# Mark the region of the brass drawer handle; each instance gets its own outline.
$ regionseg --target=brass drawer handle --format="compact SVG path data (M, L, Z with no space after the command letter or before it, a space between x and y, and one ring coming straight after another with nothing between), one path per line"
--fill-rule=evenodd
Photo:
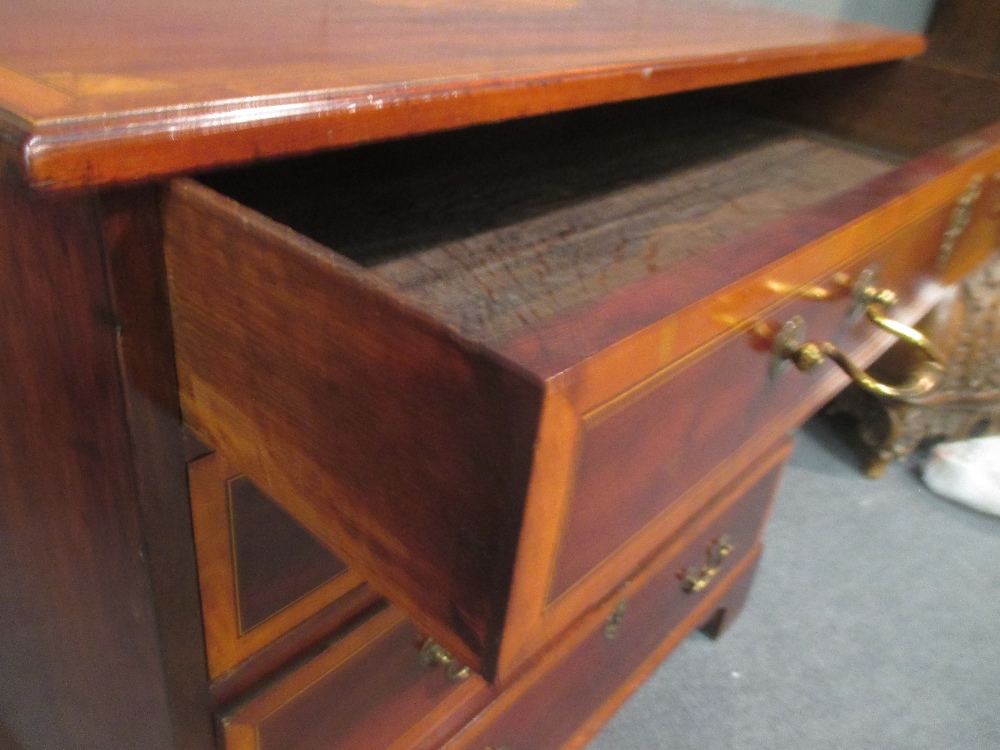
M697 593L706 589L718 573L727 557L731 554L734 548L728 537L724 536L714 541L710 546L708 552L708 564L701 568L689 569L683 572L682 583L682 588L685 593Z
M605 639L610 640L615 640L619 635L627 608L627 600L622 600L617 604L615 608L607 618L605 622L604 631L603 631Z
M894 385L882 383L868 374L831 342L804 341L804 321L799 315L789 320L774 339L773 354L780 361L789 360L801 372L809 372L817 368L829 357L862 388L878 397L907 402L917 402L929 394L938 386L944 375L944 360L930 340L920 332L885 316L884 309L895 305L898 297L891 290L878 288L872 283L874 274L871 270L861 274L852 294L856 307L874 324L918 349L925 358L902 384Z
M423 644L420 651L420 663L425 666L432 667L443 666L448 681L457 682L463 681L472 675L472 670L456 660L452 654L431 639L426 639Z

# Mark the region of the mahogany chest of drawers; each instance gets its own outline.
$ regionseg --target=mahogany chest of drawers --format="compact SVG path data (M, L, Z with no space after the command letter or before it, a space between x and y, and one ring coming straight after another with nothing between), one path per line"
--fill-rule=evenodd
M995 247L1000 188L1000 129L995 83L908 58L924 50L923 37L718 3L393 3L305 1L299 14L114 5L21 9L0 52L4 177L0 185L2 405L0 607L8 633L0 647L0 746L15 748L198 748L310 750L543 749L581 747L650 671L695 627L718 635L741 607L761 552L760 536L796 427L853 378L892 398L918 397L941 370L933 349L906 329ZM925 362L904 384L868 382L862 370L897 337L911 340ZM942 90L964 114L948 126L912 117L914 109L940 107ZM97 58L87 45L112 32L118 46Z

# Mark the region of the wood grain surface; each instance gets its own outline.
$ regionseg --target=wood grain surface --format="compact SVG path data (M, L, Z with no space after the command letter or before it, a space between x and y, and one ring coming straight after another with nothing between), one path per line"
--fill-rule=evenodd
M716 246L796 210L816 204L894 169L895 160L778 124L733 113L721 107L700 107L696 98L675 103L627 106L574 117L487 129L458 137L440 137L335 155L328 158L228 173L208 183L368 268L371 275L395 288L406 300L471 340L485 342L514 336L585 303L607 297L638 280L662 274Z
M776 291L766 286L772 268L798 266L793 287L808 285L840 258L845 260L913 222L915 218L956 201L976 174L993 174L1000 156L1000 126L991 126L914 159L885 174L826 200L787 215L677 262L670 271L637 280L623 290L580 305L494 344L499 353L546 379L601 352L633 362L632 367L653 368L665 366L681 355L686 341L706 340L705 325L721 332L734 321L777 302ZM724 295L720 300L726 309L724 317L707 317L697 311L716 293L738 282L747 293ZM754 275L759 280L754 284L742 284ZM673 321L667 319L676 313L681 316ZM809 275L810 265L817 272Z
M385 144L317 161L238 170L206 179L234 201L192 180L176 182L168 201L167 237L185 418L294 516L470 665L501 682L591 605L712 495L703 481L725 481L753 459L754 442L766 444L817 407L842 375L769 381L770 347L750 334L754 324L777 325L806 306L797 294L877 258L904 301L903 317L925 312L933 301L923 295L947 275L930 270L953 204L975 175L995 171L997 134L987 130L959 149L946 148L894 169L897 158L716 108L656 126L658 116L684 103L660 103L562 115L560 123L500 125L403 144ZM808 308L812 334L841 341L866 362L888 343L868 328L857 334L842 331L847 294ZM656 395L623 420L588 420L605 402L623 403L645 388ZM550 164L531 144L531 133L566 150ZM411 286L390 276L410 263L424 276ZM614 127L610 148L601 151L601 138ZM250 210L244 203L267 210L277 222Z
M209 674L215 680L234 681L233 670L282 638L285 642L275 650L287 655L303 649L355 616L378 598L344 564L227 462L217 451L192 462L188 470L194 537L197 550L201 600ZM256 662L269 661L260 656Z
M576 622L514 682L465 730L445 746L446 750L477 750L483 747L523 747L544 750L582 746L649 672L690 630L715 619L719 607L739 606L741 592L738 588L730 599L727 591L755 561L760 548L758 539L791 446L786 439L777 446L770 446L761 461L714 498L707 508L686 528L668 542L647 563L633 570L630 577ZM728 535L734 549L720 569L716 579L701 593L685 594L680 581L689 569L702 569L708 549L724 535ZM624 601L625 607L619 634L609 640L603 629L612 610Z
M222 724L226 750L409 750L422 733L453 714L468 719L490 694L489 686L475 675L464 681L449 681L442 667L421 663L420 653L423 637L398 609L390 607L349 633L223 716Z
M8 169L0 179L0 330L0 498L0 622L4 623L0 646L0 742L5 748L87 750L97 747L207 750L214 742L209 712L190 540L183 537L186 513L182 475L171 473L176 458L168 435L180 433L176 413L148 423L148 411L163 408L157 397L164 382L161 358L142 362L146 344L155 348L157 337L134 316L130 303L110 293L106 250L137 251L148 237L149 223L112 216L107 234L96 199L80 196L46 199L30 193ZM157 275L151 274L135 287L147 295L147 310L155 310ZM143 341L121 341L123 319L143 333ZM158 525L159 541L147 546L148 523ZM171 567L172 583L161 577ZM168 596L178 611L169 613Z
M307 0L248 6L231 0L207 5L190 0L174 3L74 0L34 3L22 0L5 9L6 31L0 43L0 119L8 139L20 144L22 160L33 183L48 186L94 185L456 127L780 75L869 63L919 54L925 46L921 36L726 2L679 0Z
M399 605L465 663L492 677L506 607L542 394L540 384L500 363L487 351L460 340L438 322L409 310L381 289L362 282L355 269L324 248L190 181L177 181L165 205L165 235L182 405L187 422L366 580Z
M208 693L203 630L198 610L199 594L185 466L186 451L183 440L162 244L158 187L150 186L128 191L106 191L100 198L104 250L118 341L118 352L131 444L143 545L160 640L163 669L175 719L175 744L194 750L211 746L213 736L210 718L205 709Z

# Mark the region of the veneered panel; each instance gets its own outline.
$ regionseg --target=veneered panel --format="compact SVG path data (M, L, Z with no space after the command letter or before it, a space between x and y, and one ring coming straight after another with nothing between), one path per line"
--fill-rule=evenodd
M379 614L224 717L223 722L227 750L385 750L396 745L405 736L421 735L421 725L432 731L434 723L450 715L462 716L465 706L482 698L487 687L477 676L461 682L448 680L443 668L423 663L419 652L425 638L393 607Z
M446 746L447 750L511 747L540 750L580 746L611 713L603 708L633 677L651 658L664 657L695 624L691 619L754 564L760 549L758 538L791 446L786 440L730 486L676 538L656 555L652 562L601 604L605 613L615 606L618 623L610 638L607 627L595 627L594 617L588 617L563 638L568 644L581 637L581 630L590 630L568 655L550 662L548 671L537 670L527 679L512 686L468 730ZM706 585L697 592L686 592L682 581L689 575L706 576ZM720 544L728 544L730 551L723 559L714 555ZM707 565L717 563L713 574L705 574ZM740 600L742 591L735 591L734 598Z
M574 487L565 516L555 570L550 587L550 601L561 596L704 477L779 418L783 410L805 400L817 380L792 369L774 378L770 348L774 332L795 315L804 317L808 338L833 341L849 350L863 345L876 331L867 320L851 320L849 286L865 267L878 268L881 281L910 301L917 297L922 284L933 275L936 256L951 207L927 215L843 269L832 269L827 277L817 280L816 287L832 292L831 299L812 301L801 299L770 310L754 325L719 344L709 345L584 415ZM847 283L833 279L840 272Z
M346 565L272 501L246 477L236 477L228 482L230 515L233 533L234 572L237 588L240 632L246 632L346 570Z

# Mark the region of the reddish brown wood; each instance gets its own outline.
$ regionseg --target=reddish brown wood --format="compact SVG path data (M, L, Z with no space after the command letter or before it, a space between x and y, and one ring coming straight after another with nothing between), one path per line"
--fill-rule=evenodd
M793 371L773 379L772 333L794 315L804 319L810 339L831 341L851 353L864 347L874 334L866 318L849 325L850 280L845 285L834 278L857 279L863 268L879 268L881 283L898 292L904 305L895 315L913 323L927 311L929 302L916 299L925 281L932 277L943 230L951 214L950 206L933 213L896 234L892 239L845 267L833 266L813 285L833 292L832 300L794 301L768 310L760 327L752 327L718 347L708 345L598 407L584 410L573 491L568 499L549 598L557 599L726 459L763 433L794 404L816 403L817 380ZM864 364L871 354L858 358Z
M261 676L281 665L279 654L286 660L342 626L379 598L361 582L359 577L225 460L221 454L215 451L190 464L188 473L201 595L201 610L207 650L208 672L213 680L213 694L230 694L235 684L246 685L249 675Z
M649 678L681 640L681 635L696 627L708 613L715 609L716 613L723 611L725 607L738 607L752 584L761 556L761 545L757 544L748 555L735 566L728 579L720 582L715 592L710 593L706 601L687 618L680 625L645 661L581 726L565 746L565 750L582 750L604 725L635 691Z
M787 444L769 453L765 463L733 486L685 532L665 548L649 566L639 572L594 613L567 634L557 650L566 649L558 658L544 654L539 664L551 659L546 669L531 669L510 687L467 729L445 747L450 750L508 746L554 750L561 747L582 746L640 681L637 672L646 673L689 632L725 606L735 606L749 581L744 574L753 564L759 551L758 538L790 448ZM680 582L689 571L704 569L706 553L725 535L734 548L707 589L697 593L685 593ZM624 601L625 608L616 636L609 638L605 627L609 613Z
M229 480L230 518L233 536L233 551L240 629L245 632L255 627L346 570L346 565L276 505L246 477L240 476Z
M493 673L509 589L541 395L537 384L502 367L485 353L463 343L441 327L361 282L347 265L322 248L192 183L177 183L167 204L167 259L174 285L173 307L183 402L187 421L311 531L466 662Z
M180 414L159 215L159 190L152 188L104 194L101 200L103 240L118 337L118 350L136 482L136 500L139 506L144 558L148 567L168 696L175 716L175 744L187 748L210 748L215 738L206 706L208 691L202 623L198 613L199 593L185 467L185 450L180 424Z
M383 750L412 746L401 738L414 733L414 728L438 715L461 714L464 706L475 706L477 695L490 692L486 684L474 676L463 682L449 681L442 667L421 663L420 650L423 638L397 609L389 608L371 620L222 718L226 750Z
M757 447L793 428L847 383L846 377L834 368L796 384L794 371L772 384L765 373L771 334L793 311L806 311L811 336L839 341L860 363L870 362L891 343L888 337L872 336L867 325L850 326L846 320L844 281L825 285L831 271L843 270L848 286L866 264L881 265L881 282L911 301L892 313L911 324L940 297L940 286L926 283L932 278L946 280L969 259L982 256L983 233L996 235L996 218L987 220L990 203L984 199L946 268L932 270L945 226L952 214L952 203L930 210L940 189L955 198L976 174L992 174L997 155L987 152L929 184L930 197L924 189L887 204L870 225L865 220L766 267L716 296L707 298L589 358L558 376L561 391L548 399L562 415L554 427L542 428L537 464L555 468L555 479L533 480L525 524L543 531L522 547L523 578L516 576L511 611L521 615L516 623L509 622L505 643L523 658L529 644L547 642L568 626L581 607L599 597L626 574L628 563L643 556L695 509L717 481L755 459ZM553 511L551 497L572 498L571 479L586 462L559 447L564 441L577 442L576 416L600 407L610 412L634 399L635 404L677 375L733 345L733 337L744 337L743 358L735 358L721 369L761 378L760 404L741 395L747 384L742 380L728 390L729 400L715 400L720 374L709 367L704 384L692 377L695 396L677 400L713 404L705 422L720 435L719 443L701 442L700 419L689 422L692 429L664 452L622 449L618 455L626 467L607 488L608 495L632 509L638 496L619 490L630 486L641 494L644 478L654 477L693 441L704 449L692 451L690 464L697 464L725 443L714 469L684 474L685 462L677 462L679 486L661 498L650 492L643 513L610 514L591 524L581 524L574 544L561 537L562 512L573 514L573 500ZM565 593L554 606L547 606L546 587L557 555L579 555L600 565ZM728 442L725 414L740 413L731 430L738 434L746 419L761 420L740 446ZM622 542L611 557L587 556L590 545L607 552L604 535L616 536ZM653 424L649 444L657 444L659 430L669 431L674 415L668 408L661 425ZM878 232L900 221L905 227L877 243ZM828 301L806 302L816 288L833 293ZM671 502L671 493L694 481L689 490Z
M570 3L376 3L353 0L301 2L292 13L283 5L258 6L253 14L236 5L212 9L191 0L170 4L58 0L11 10L0 52L0 102L8 135L24 140L22 158L33 183L48 186L93 185L338 146L781 75L869 63L919 54L925 46L922 37L860 25L720 2L584 0Z
M846 196L751 230L799 205L750 206L744 223L706 223L707 234L728 229L691 253L557 309L552 317L475 337L427 302L421 308L385 284L392 274L357 269L328 251L188 183L178 189L202 198L170 204L172 227L199 259L182 303L181 361L192 422L307 525L354 559L465 660L517 681L496 705L524 700L524 685L543 681L513 731L569 679L582 691L608 677L585 680L557 635L595 628L612 602L595 605L629 578L641 588L653 573L637 567L665 543L705 554L684 523L714 523L702 510L714 492L844 381L829 370L810 386L777 384L773 403L759 373L770 331L788 311L813 307L789 300L841 267L855 274L862 261L881 260L884 280L904 291L906 318L926 307L930 260L953 201L974 174L997 172L997 131L970 137ZM441 697L393 684L380 672L363 696L363 678L323 660L366 653L370 633L311 658L347 610L361 622L372 595L360 589L269 641L208 689L183 464L155 189L41 201L11 174L1 189L0 339L15 365L0 375L3 588L0 610L13 624L0 647L3 746L210 748L209 708L254 691L230 739L246 744L248 728L261 728L266 743L320 740L319 723L350 736L352 718L396 695L392 726L377 722L361 741L432 748L490 691L476 680ZM229 8L58 2L16 9L0 47L0 145L4 159L41 186L98 185L630 98L899 57L921 48L917 37L755 11L677 0L638 6L594 0L569 5L305 3L295 12L245 14L237 36ZM790 118L832 95L848 104L818 111L817 124L866 142L910 152L994 117L995 84L982 76L911 64L859 75L808 79L777 111ZM706 457L660 476L665 451L654 424L678 413L683 379L724 388L746 403L748 429L726 443L720 401L679 434ZM687 629L739 601L753 549L638 667L634 652L628 686ZM635 403L658 407L595 438L582 423L608 400L626 403L642 380L655 387ZM629 518L596 514L598 500L621 490L606 462L636 433L642 436L627 462ZM810 325L870 359L886 341L834 325L842 300L809 315ZM560 601L546 609L548 571L560 543L580 561ZM600 706L588 695L566 714L591 717L567 741L575 748L617 703L624 687ZM611 183L562 185L568 204L610 193ZM503 201L456 190L457 201L481 216ZM756 373L756 383L733 385L704 362ZM602 138L620 130L636 109L608 109ZM395 234L391 204L366 213ZM960 111L942 126L911 117ZM814 153L849 151L809 136ZM792 187L793 197L811 206L821 195ZM579 162L596 163L597 153L580 140ZM574 453L583 435L583 471L574 478ZM519 288L488 283L472 297ZM646 174L619 172L634 191ZM567 735L558 722L529 730ZM573 504L590 492L590 515ZM344 14L324 27L319 12ZM613 211L596 212L604 232ZM486 130L461 136L482 144ZM726 107L743 97L723 92Z
M234 703L281 674L295 668L300 663L311 658L324 649L332 638L352 630L384 609L388 604L367 586L361 585L338 597L334 603L322 609L253 651L235 667L214 678L210 684L211 706L216 711L231 708Z
M954 201L975 174L995 170L997 133L986 130L959 150L938 151L826 201L812 183L847 186L891 168L885 160L854 152L850 146L741 118L680 118L668 135L698 148L657 151L645 124L660 110L654 107L613 108L584 116L589 124L635 114L619 128L618 147L569 173L528 159L503 172L487 148L485 182L462 158L485 132L416 143L416 165L434 164L425 192L406 205L421 169L374 169L384 180L364 176L361 164L390 165L403 154L398 146L374 148L296 175L294 167L244 170L211 182L309 230L365 267L193 182L178 183L168 202L167 232L185 418L298 519L460 657L487 676L505 679L667 537L755 455L753 445L775 439L828 397L837 375L769 381L772 332L797 312L807 317L811 336L838 341L866 362L888 344L868 324L846 331L847 289L822 304L795 298L843 271L852 282L866 263L886 265L883 281L914 304L901 312L912 321L934 301L921 295L949 275L934 262ZM648 260L636 278L617 267L601 267L598 250L630 231L624 243L653 251L661 235L675 238L655 264L640 252L613 251L621 261ZM390 273L408 264L427 268L427 283L446 288L429 296ZM564 123L556 128L575 141L560 150L584 152L593 139L587 127ZM515 204L497 219L495 195L538 197ZM508 312L516 331L491 329L497 309ZM819 195L820 203L783 215L797 197ZM579 252L587 262L562 268L562 252ZM338 174L357 189L331 187L323 172ZM517 143L522 131L500 128L500 143ZM740 167L735 189L719 164ZM789 177L789 164L798 160L806 175ZM537 415L543 381L548 412ZM374 232L357 216L379 217ZM567 188L561 204L548 185ZM726 135L714 148L706 131ZM466 324L485 308L485 324ZM759 215L781 217L752 228ZM447 157L448 144L469 149ZM965 267L961 249L950 264Z
M492 342L544 324L584 304L614 295L636 281L669 272L683 261L798 210L808 208L893 169L891 158L851 150L851 145L818 140L787 126L729 113L702 96L683 96L484 128L224 173L207 178L208 184L364 266L368 274L391 285L412 304L472 341Z
M675 263L668 274L662 272L636 282L615 294L610 294L519 332L495 344L500 353L546 379L637 334L641 339L672 315L687 316L686 308L697 307L725 286L738 283L785 258L795 258L796 250L813 272L798 283L819 277L839 257L843 259L903 227L935 206L950 204L978 171L989 172L1000 154L1000 127L993 126L912 160L885 175L809 208L792 212L741 237L706 248L703 252ZM676 346L668 346L661 367L682 354ZM688 321L675 327L677 337L688 337ZM704 318L695 330L694 339L705 338ZM764 303L757 290L751 294L757 304Z
M162 629L190 622L189 610L160 623L162 582L154 568L164 562L161 547L149 558L143 535L159 490L170 500L169 486L156 482L156 471L136 449L131 388L140 381L129 367L126 386L119 368L119 324L105 274L100 214L95 200L85 197L43 198L30 194L6 168L0 184L0 344L5 364L0 370L0 583L0 615L5 627L0 643L0 699L4 738L15 748L65 748L69 750L109 747L173 750L179 741L192 748L208 747L209 716L203 703L196 717L185 716L200 688L195 674L191 688L178 695L175 668L184 666L199 642L184 648ZM177 656L177 664L165 665L166 656Z

